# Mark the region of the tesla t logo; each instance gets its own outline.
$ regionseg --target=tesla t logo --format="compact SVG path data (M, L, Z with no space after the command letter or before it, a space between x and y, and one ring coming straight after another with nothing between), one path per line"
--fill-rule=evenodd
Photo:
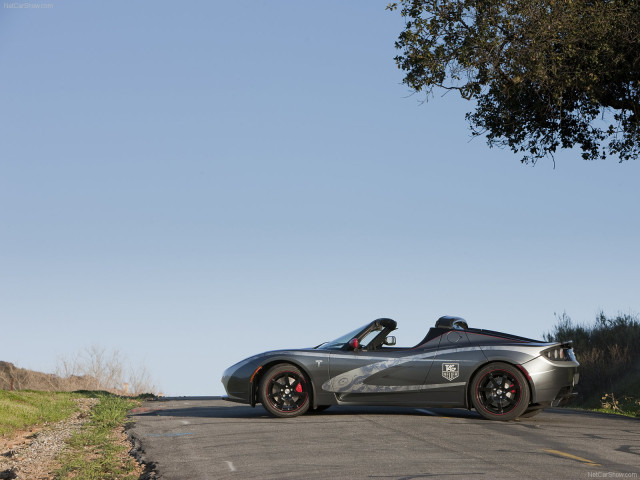
M321 360L316 360L317 366L320 367L320 366L323 361Z
M454 379L458 378L459 374L459 363L442 363L442 376L446 379L450 381L454 380Z

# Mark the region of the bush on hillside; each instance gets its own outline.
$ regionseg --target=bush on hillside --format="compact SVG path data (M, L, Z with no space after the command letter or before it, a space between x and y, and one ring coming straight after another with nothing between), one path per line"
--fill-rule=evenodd
M640 322L637 316L628 314L620 314L614 317L608 317L601 311L592 325L582 325L574 323L565 312L559 317L553 331L544 334L544 340L549 341L565 341L572 340L576 356L581 365L580 370L580 381L578 389L583 401L596 396L601 399L607 393L614 392L621 379L638 370L640 359Z

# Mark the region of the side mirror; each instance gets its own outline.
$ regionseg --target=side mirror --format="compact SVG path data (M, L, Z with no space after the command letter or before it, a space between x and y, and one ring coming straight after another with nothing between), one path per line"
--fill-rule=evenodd
M354 338L348 342L349 347L353 350L355 350L358 348L359 344L358 339L356 338Z
M387 336L384 341L384 345L386 345L391 346L396 345L396 337L394 336Z

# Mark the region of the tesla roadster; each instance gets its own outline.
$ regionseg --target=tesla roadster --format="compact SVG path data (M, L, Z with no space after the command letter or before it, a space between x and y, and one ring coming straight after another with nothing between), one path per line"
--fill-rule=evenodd
M499 332L470 328L463 318L446 316L440 318L422 341L410 348L396 348L396 338L388 335L398 326L394 320L386 318L378 319L332 341L307 349L270 351L248 358L228 368L221 379L227 393L225 399L254 406L260 402L270 414L279 417L294 417L309 411L323 410L333 405L368 405L473 408L485 418L493 420L508 420L536 415L545 407L558 405L571 397L579 378L577 361L570 343L548 343Z

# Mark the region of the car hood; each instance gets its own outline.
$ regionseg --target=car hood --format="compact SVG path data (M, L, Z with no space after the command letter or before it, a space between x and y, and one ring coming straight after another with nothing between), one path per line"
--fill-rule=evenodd
M257 354L247 358L231 366L225 370L224 375L227 375L238 369L250 364L253 363L257 366L265 360L272 357L286 356L298 353L311 352L319 352L314 346L310 348L290 349L285 349L269 351Z

